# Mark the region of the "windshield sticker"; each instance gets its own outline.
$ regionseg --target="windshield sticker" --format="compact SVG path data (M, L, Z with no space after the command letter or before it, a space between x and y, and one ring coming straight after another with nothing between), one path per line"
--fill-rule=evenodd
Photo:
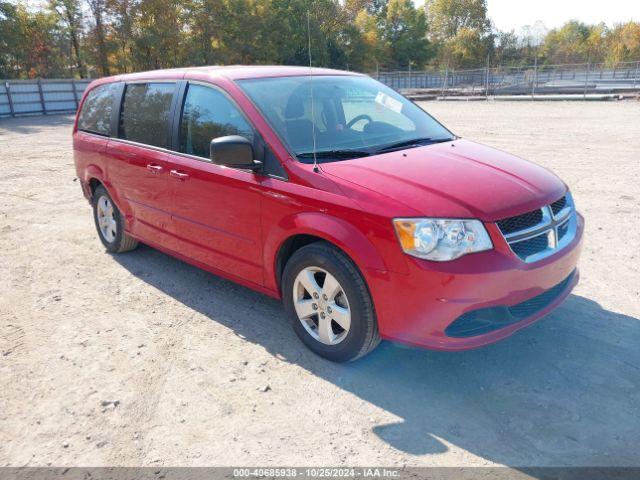
M378 92L375 99L375 102L394 112L399 113L401 112L403 105L401 102L389 96L382 92Z

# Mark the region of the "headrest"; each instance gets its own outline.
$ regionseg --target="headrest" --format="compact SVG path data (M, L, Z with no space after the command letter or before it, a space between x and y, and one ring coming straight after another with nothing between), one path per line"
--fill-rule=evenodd
M298 95L292 95L289 99L285 111L285 117L287 120L302 117L304 114L304 108L303 97Z

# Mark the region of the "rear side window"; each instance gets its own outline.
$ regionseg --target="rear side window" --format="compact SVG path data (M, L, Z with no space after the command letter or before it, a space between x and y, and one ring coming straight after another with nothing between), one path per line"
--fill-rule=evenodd
M112 83L98 86L89 92L83 104L78 123L78 129L89 132L107 136L111 134L111 115L113 107L113 99L114 94L117 89L117 84Z
M223 136L232 135L241 135L253 142L253 130L237 108L223 93L218 90L204 86L191 84L188 88L183 109L180 127L180 152L210 159L210 143L212 139Z
M120 125L120 138L140 143L164 148L168 148L167 139L169 114L173 95L175 88L175 83L141 83L139 84L127 84L125 92Z

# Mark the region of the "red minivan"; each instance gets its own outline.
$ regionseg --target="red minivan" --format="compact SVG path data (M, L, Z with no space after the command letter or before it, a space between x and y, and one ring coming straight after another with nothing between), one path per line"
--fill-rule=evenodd
M176 69L115 76L94 81L85 92L73 132L75 165L85 195L91 202L98 234L108 252L132 251L140 241L216 274L282 300L297 335L314 352L333 361L351 361L373 350L381 338L439 350L469 349L497 341L534 322L560 304L576 284L584 223L565 184L548 170L506 153L459 138L412 102L368 76L342 71L296 67L232 67Z

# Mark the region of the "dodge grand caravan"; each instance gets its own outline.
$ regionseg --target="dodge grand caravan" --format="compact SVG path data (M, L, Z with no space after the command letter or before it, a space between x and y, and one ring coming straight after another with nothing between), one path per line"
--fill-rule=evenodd
M399 94L365 75L332 70L293 67L203 67L122 75L96 80L85 92L73 131L75 164L85 197L91 201L97 233L108 252L126 252L143 242L175 257L281 300L297 335L312 351L333 361L350 361L371 351L382 338L433 349L458 350L482 346L513 334L559 306L578 281L577 267L584 222L566 185L549 171L509 154L457 137L423 110Z

